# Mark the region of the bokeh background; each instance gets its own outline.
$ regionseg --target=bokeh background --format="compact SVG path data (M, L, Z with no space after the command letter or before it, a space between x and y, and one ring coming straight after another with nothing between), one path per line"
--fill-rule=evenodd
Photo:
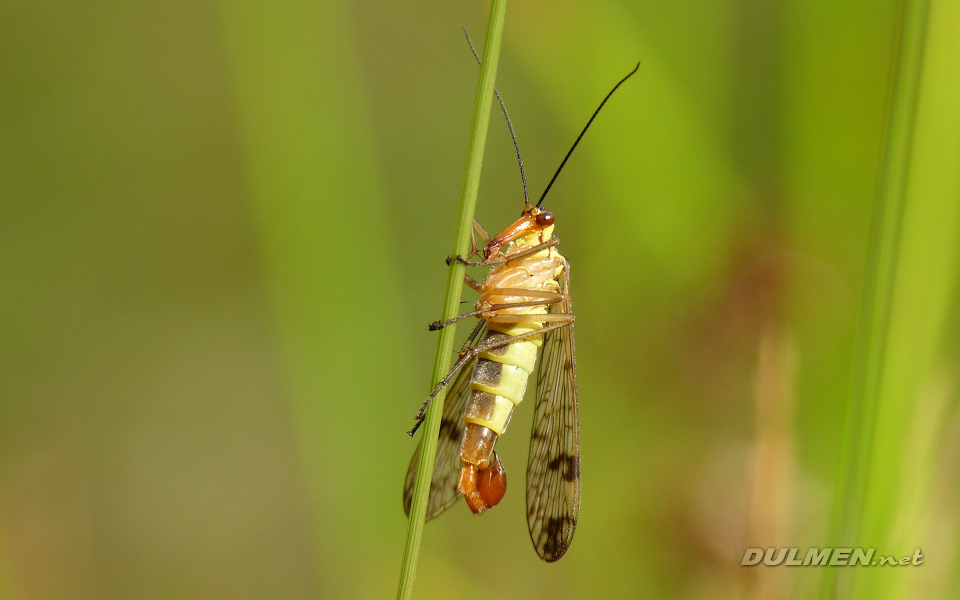
M382 598L395 594L406 527L400 490L415 443L404 434L426 393L436 340L425 326L439 315L479 71L462 37L463 25L483 44L488 2L3 2L0 17L0 597L13 599L160 598ZM516 128L533 194L537 195L608 88L641 60L641 69L605 108L547 198L571 273L576 314L584 497L575 542L561 562L545 565L534 554L526 531L523 487L531 409L523 404L498 448L512 479L502 506L478 519L461 503L426 528L416 587L419 598L805 598L817 596L826 568L740 567L746 546L827 547L864 293L899 19L899 3L735 0L711 2L515 1L509 5L498 82ZM957 167L949 142L922 162L935 170L916 229L913 279L898 280L896 345L909 376L877 428L888 452L876 466L886 487L872 492L871 544L883 555L926 554L923 567L856 570L856 579L882 582L872 597L958 598L958 513L957 306ZM507 127L493 113L476 216L492 231L513 221L523 201ZM957 86L950 80L928 112L925 131L956 133ZM932 22L956 26L959 10L938 2ZM935 55L957 63L957 45Z

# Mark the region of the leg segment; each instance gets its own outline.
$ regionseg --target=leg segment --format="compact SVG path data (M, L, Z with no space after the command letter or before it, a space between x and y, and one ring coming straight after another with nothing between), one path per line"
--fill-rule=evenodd
M469 261L460 256L450 257L446 258L448 266L451 261L455 260L466 266L477 267L490 266L514 261L536 253L559 244L558 238L552 238L546 242L542 243L506 257L500 253L491 259L475 262Z
M467 275L464 275L464 284L476 291L480 293L483 293L482 283L475 280Z
M546 242L537 245L511 255L504 261L509 264L509 263L526 257L537 253L548 248L556 246L559 244L559 239L554 237Z
M481 316L488 313L508 308L515 308L537 306L544 306L561 302L563 297L560 293L535 290L528 290L520 288L500 288L493 290L476 290L480 291L494 291L500 294L543 298L543 300L513 303L497 304L481 309L462 314L445 322L435 321L427 327L432 331L438 330L467 318Z
M478 220L474 219L473 224L473 228L475 232L479 235L485 246L490 243L490 237L488 233L482 225Z
M504 339L488 338L482 341L474 347L462 349L460 357L450 371L438 384L425 401L415 418L416 422L415 426L407 433L412 437L425 418L425 411L436 396L452 379L462 368L480 353L488 350L505 346L517 341L531 337L572 324L574 320L574 315L558 314L534 315L505 315L505 317L516 317L523 320L512 320L508 322L534 322L553 321L541 328L513 336Z

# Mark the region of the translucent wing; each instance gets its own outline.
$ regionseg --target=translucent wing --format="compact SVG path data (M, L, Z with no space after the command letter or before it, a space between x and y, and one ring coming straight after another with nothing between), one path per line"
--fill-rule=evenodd
M573 323L545 333L537 379L536 401L527 471L527 519L532 542L539 556L548 563L559 559L570 545L578 519L581 495L577 392ZM569 284L569 265L565 265L563 281L564 300L552 306L550 312L572 314Z
M475 360L465 364L452 384L445 399L439 432L439 436L426 515L426 519L430 520L438 516L455 503L459 496L458 487L461 465L459 458L460 444L464 426L463 417L467 401L470 396L470 380ZM409 517L422 439L412 457L406 477L403 496L404 511ZM483 339L486 329L484 320L482 326L475 337L472 346Z

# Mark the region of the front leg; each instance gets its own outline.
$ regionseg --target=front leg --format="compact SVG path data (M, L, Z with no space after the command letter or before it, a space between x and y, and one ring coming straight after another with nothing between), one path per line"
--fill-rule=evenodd
M473 231L471 231L471 243L472 249L466 258L468 259L473 256L480 256L480 248L475 237L479 234L485 248L490 242L489 234L478 220L474 219L473 224ZM454 259L468 266L483 266L483 261L477 263L469 262L459 255L455 256L449 256L445 259L448 267Z
M475 267L480 267L496 265L513 262L535 254L559 244L559 239L552 238L547 241L542 243L507 256L499 253L492 258L483 260L478 262L471 262L459 256L452 257L448 257L446 261L448 265L455 260L466 266Z
M480 292L491 292L501 295L509 295L541 299L531 301L496 304L487 307L462 314L447 321L435 321L429 324L428 329L433 332L465 319L472 317L481 317L489 313L511 308L546 306L562 301L563 297L560 293L556 292L518 288L501 288L487 289L481 285L474 289Z
M480 267L489 266L497 264L501 264L506 261L502 256L498 255L494 259L475 262L469 261L458 254L457 256L446 257L446 264L449 266L454 260L466 266L473 267ZM473 253L467 257L473 256Z

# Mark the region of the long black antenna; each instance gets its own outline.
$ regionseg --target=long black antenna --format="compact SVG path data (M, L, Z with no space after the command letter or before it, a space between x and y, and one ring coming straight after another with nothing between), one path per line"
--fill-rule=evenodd
M600 104L576 139L572 146L566 155L541 196L536 206L540 207L545 197L562 169L584 135L604 105L618 88L639 69L640 63L638 62L635 68L615 85L611 91L606 96Z
M524 169L519 147L512 123L504 103L497 89L494 88L495 95L501 107L507 123L514 145L519 165L525 199L525 205L529 205L529 198ZM482 64L481 60L465 27L462 28L472 52L479 64Z

